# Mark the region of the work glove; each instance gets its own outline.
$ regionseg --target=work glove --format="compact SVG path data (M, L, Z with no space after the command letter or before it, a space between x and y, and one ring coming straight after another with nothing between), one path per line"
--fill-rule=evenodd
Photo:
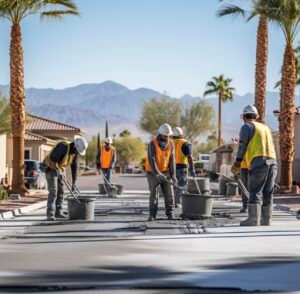
M195 168L193 167L192 166L189 170L190 176L195 177L196 175Z
M163 174L162 173L158 173L156 176L157 180L159 183L163 183L168 181L167 177Z
M59 168L55 171L57 171L57 174L58 178L62 178L63 176L63 171Z
M173 174L172 179L173 184L177 185L178 183L178 181L175 175L174 176Z
M235 176L237 176L239 174L240 170L240 168L241 162L237 161L235 161L231 169L231 173Z
M78 190L78 189L75 183L72 184L72 190L71 188L72 192L74 192Z
M102 168L101 167L100 161L97 161L96 164L96 166L98 170Z

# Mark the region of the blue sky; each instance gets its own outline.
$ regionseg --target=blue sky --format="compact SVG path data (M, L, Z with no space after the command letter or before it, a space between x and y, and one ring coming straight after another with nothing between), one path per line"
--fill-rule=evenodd
M246 24L240 19L234 19L230 17L220 19L216 18L216 11L220 5L219 0L76 0L82 17L68 17L62 21L40 21L38 17L31 17L23 22L24 57L25 67L26 87L49 88L63 88L85 83L96 83L111 79L132 89L146 87L165 92L174 97L179 97L186 93L196 96L202 95L206 83L212 76L224 73L226 77L233 77L233 85L241 95L254 90L254 74L257 19ZM284 45L282 34L279 29L272 26L270 30L270 41L268 75L268 89L273 90L274 83L279 79ZM8 23L2 19L0 27L0 68L0 84L9 84L9 40L10 28Z

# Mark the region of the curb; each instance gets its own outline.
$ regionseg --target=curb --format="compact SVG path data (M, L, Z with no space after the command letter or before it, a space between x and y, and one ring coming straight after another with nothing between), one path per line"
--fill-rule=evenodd
M5 212L4 213L0 213L0 220L8 220L14 218L23 214L37 210L43 208L47 206L47 200L43 200L43 201L38 202L25 206L21 208L18 208L14 210Z

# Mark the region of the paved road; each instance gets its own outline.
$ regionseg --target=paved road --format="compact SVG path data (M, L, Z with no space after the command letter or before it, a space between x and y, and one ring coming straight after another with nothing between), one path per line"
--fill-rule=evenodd
M13 228L15 233L0 241L0 291L19 291L30 293L34 290L68 290L83 289L80 293L97 293L95 289L106 289L108 294L121 289L131 291L135 288L138 293L162 293L161 290L143 291L137 289L168 289L165 293L170 293L170 288L181 288L183 293L219 293L215 288L229 289L226 293L240 293L240 289L250 291L258 290L265 291L300 292L299 274L300 270L300 223L293 214L279 211L275 211L274 224L270 227L238 227L238 221L244 216L239 213L239 204L220 199L214 202L214 219L199 221L166 220L162 198L159 203L160 209L157 222L146 222L148 211L148 192L140 190L139 193L128 194L116 199L101 197L96 201L95 222L65 221L49 222L45 221L45 209L8 221L0 222L1 228ZM210 288L199 292L192 289ZM142 177L133 181L145 181ZM176 209L176 216L181 212Z

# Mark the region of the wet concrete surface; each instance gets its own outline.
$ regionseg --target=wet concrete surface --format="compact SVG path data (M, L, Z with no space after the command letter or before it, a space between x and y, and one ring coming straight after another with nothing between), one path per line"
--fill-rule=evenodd
M180 209L175 210L176 219L170 221L165 218L163 199L160 199L158 219L153 222L147 222L148 214L148 192L140 190L139 193L127 193L119 198L99 197L96 202L95 221L61 221L49 222L45 220L45 209L29 214L1 224L15 229L13 234L0 242L0 292L11 291L28 293L48 291L67 293L96 293L105 290L109 293L128 293L125 291L140 293L241 293L241 289L247 291L279 291L279 293L300 291L299 277L300 267L300 227L293 214L280 211L275 211L273 225L269 227L239 227L239 220L247 215L239 213L240 204L228 202L225 198L214 201L213 213L216 218L193 221L179 219Z

